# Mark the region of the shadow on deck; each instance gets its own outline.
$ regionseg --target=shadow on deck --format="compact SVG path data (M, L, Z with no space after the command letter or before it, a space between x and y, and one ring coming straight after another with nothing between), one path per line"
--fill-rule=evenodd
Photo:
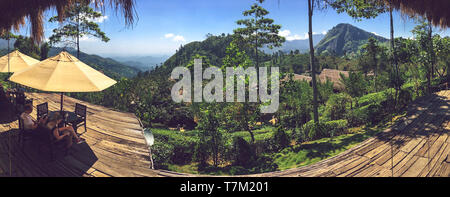
M27 177L78 177L83 176L88 177L117 176L122 177L145 176L160 176L159 171L150 169L149 152L142 132L142 128L139 121L134 114L118 112L101 106L94 105L65 96L64 106L64 110L73 111L76 103L86 104L88 108L87 115L87 132L83 133L85 129L81 128L77 131L83 135L81 137L86 140L86 143L73 145L72 150L68 156L64 156L62 151L56 151L56 156L54 161L50 161L50 156L48 148L42 148L42 150L38 150L38 144L34 141L26 141L19 144L18 127L18 122L13 113L13 109L8 103L0 101L0 176ZM57 111L59 108L60 97L56 94L32 93L27 93L26 96L33 99L34 110L32 116L36 119L36 105L47 102L50 111Z

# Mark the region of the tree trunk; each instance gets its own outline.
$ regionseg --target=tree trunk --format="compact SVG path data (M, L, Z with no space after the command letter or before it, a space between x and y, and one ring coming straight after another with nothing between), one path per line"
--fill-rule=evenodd
M77 57L79 60L80 52L80 46L79 48L80 42L79 44L80 36L80 28L79 30L80 22L80 18L79 20L80 15L80 11L79 9L81 8L76 8L78 9L77 18L77 42L76 40L77 48Z
M396 56L395 49L394 31L393 20L392 10L392 6L390 5L389 11L390 17L390 28L391 46L393 62L393 66L395 70L395 92L394 103L396 104L393 106L397 107L397 100L398 94L400 87L397 86L399 81L398 82L399 77L399 73Z
M429 23L429 30L428 34L430 46L429 49L430 56L431 68L431 78L434 78L435 74L435 56L433 43L432 34L432 25L430 20Z
M311 72L312 77L313 97L313 108L314 118L314 122L317 123L319 122L318 112L317 93L316 74L315 65L314 60L315 62L314 54L314 50L312 34L312 19L313 11L312 0L308 0L308 11L309 31L308 33L309 37L310 56Z

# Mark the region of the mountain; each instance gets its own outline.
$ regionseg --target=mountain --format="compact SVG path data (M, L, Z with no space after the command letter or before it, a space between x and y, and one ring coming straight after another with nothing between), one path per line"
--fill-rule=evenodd
M117 57L110 57L113 59L121 63L131 67L137 68L142 71L147 71L162 63L167 60L169 56L164 55L162 56L133 56L125 57L127 56Z
M326 35L315 47L315 49L318 54L329 53L334 54L340 56L348 54L357 53L360 49L367 41L371 37L373 37L380 42L388 42L389 40L385 38L363 30L354 26L347 24L341 23L329 30Z
M182 46L177 50L175 54L168 58L161 66L157 66L151 73L157 75L165 76L169 76L172 71L175 67L181 66L185 66L191 61L193 56L196 55L205 56L210 65L212 65L220 67L222 64L222 60L226 55L226 49L229 45L232 40L233 39L231 35L222 35L216 36L212 35L201 41L194 41ZM260 54L260 59L267 58L265 54ZM250 49L247 54L251 56L253 54Z
M8 41L3 39L0 39L0 49L7 49L8 45ZM11 49L14 47L15 39L10 39L10 44L9 44Z
M291 51L299 50L301 54L309 51L309 39L298 39L300 40L295 40L285 41L281 47L275 47L272 49L267 48L263 48L263 51L270 54L274 52L280 51L280 50L284 52L284 53L288 53ZM313 37L313 44L314 46L320 42L325 36L325 34L314 34Z
M140 71L139 69L125 65L110 58L106 58L96 55L92 55L80 52L80 60L93 68L102 72L106 75L110 77L115 79L119 79L122 77L131 78L137 75ZM56 47L55 48L51 48L48 54L49 57L55 56L64 49ZM76 57L77 53L75 49L71 48L65 50Z

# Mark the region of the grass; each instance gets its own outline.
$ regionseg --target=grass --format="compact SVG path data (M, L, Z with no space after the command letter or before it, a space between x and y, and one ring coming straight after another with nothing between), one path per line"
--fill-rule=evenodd
M401 116L394 117L391 121L371 127L366 127L350 128L349 133L331 138L323 138L318 140L307 142L291 147L286 148L278 153L273 154L274 163L278 165L278 170L284 170L313 164L317 162L337 155L351 148L391 126L395 121L395 120L404 115L399 115Z
M317 140L303 143L288 147L277 153L269 153L269 155L273 160L274 163L278 165L278 170L284 170L313 164L320 161L337 155L355 146L391 126L400 117L404 116L405 114L396 116L387 122L381 123L375 126L366 126L350 128L348 130L348 134L345 134L331 138L324 138ZM220 167L210 167L204 170L198 170L198 163L192 163L184 165L168 164L168 170L185 173L196 174L225 175L230 175L230 166ZM273 134L274 128L272 127L264 127L254 131L256 140L260 140L268 136ZM232 133L235 135L243 137L245 139L250 140L250 134L245 131Z

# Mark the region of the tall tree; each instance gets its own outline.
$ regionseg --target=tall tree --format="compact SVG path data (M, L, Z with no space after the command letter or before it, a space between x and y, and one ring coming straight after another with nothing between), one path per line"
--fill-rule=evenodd
M76 3L73 7L69 7L66 12L65 17L62 23L64 26L57 28L53 30L53 35L49 38L50 42L48 42L52 45L63 42L75 45L77 49L77 56L79 59L80 49L80 38L87 36L92 36L100 39L104 42L108 42L110 40L104 32L103 33L96 22L94 22L104 16L99 12L94 11L88 4L82 3ZM50 17L49 22L59 22L58 16L55 16L51 18Z
M312 18L315 5L319 5L320 1L318 0L308 0L308 34L309 38L310 58L310 65L312 78L313 94L313 114L314 122L317 123L319 122L318 107L318 100L317 102L318 96L317 86L316 73L316 67L315 63L314 50L312 32Z
M258 49L261 47L266 46L271 49L274 47L280 47L285 40L285 38L278 35L279 30L281 29L281 25L273 24L274 20L269 18L264 17L270 13L260 5L265 1L263 0L256 0L257 2L251 6L251 9L243 12L243 16L248 16L251 18L239 20L236 23L239 25L243 25L246 27L234 29L234 33L238 36L236 37L242 42L240 43L254 49L255 55L255 60L257 72L259 69L259 64Z
M41 59L40 59L41 61L47 59L48 57L48 53L50 49L50 47L48 43L46 42L42 44L41 43L40 50L40 55Z
M381 50L378 44L377 40L372 37L370 37L367 44L363 46L363 48L365 51L363 55L367 57L367 62L366 62L371 70L373 70L374 74L374 92L377 92L377 87L378 67L379 63L378 62L378 56Z
M434 60L433 62L434 57L434 53L432 35L432 29L429 23L423 20L421 20L419 25L416 26L412 31L413 34L418 43L418 48L420 49L419 58L419 62L420 62L425 66L426 70L426 74L428 90L428 93L431 93L431 84L433 68Z

